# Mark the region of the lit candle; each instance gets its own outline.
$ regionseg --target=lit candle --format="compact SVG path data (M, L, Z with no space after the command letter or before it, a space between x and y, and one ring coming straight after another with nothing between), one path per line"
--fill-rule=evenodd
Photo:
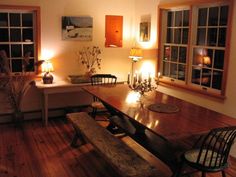
M130 73L128 73L127 84L130 84Z
M158 75L157 80L159 84L160 75L160 72L158 72Z
M138 82L141 83L142 81L142 73L141 72L139 73Z
M134 74L133 83L133 87L136 87L137 77L136 73Z
M151 84L151 74L149 73L148 78L148 82L150 86Z

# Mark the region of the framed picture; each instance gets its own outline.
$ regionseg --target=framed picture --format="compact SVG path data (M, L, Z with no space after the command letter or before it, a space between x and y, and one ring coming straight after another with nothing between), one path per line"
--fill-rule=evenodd
M77 17L69 16L63 16L62 19L62 39L65 40L73 40L88 41L92 41L93 20L92 17L82 16Z
M150 40L150 22L141 22L140 25L140 41L142 42L146 42Z

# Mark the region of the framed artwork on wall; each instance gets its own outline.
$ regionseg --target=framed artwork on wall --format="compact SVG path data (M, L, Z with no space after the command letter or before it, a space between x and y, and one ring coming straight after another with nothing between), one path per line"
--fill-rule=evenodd
M105 43L105 47L122 47L123 33L123 16L111 15L106 15L105 18L105 39L106 37Z
M65 40L71 40L88 41L92 41L93 22L93 21L92 17L86 16L77 16L79 17L71 16L63 16L62 19L62 39Z
M140 25L140 41L142 42L146 42L150 40L150 22L141 22Z

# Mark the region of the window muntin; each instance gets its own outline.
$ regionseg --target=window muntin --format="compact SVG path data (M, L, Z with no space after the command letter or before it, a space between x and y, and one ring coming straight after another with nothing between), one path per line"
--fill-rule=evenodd
M222 83L224 83L223 79L225 79L226 70L225 66L226 60L226 44L228 28L229 14L229 5L225 3L218 4L207 4L199 6L193 6L186 10L186 7L182 8L162 9L161 39L161 51L160 49L161 62L160 69L162 73L164 82L179 84L184 85L190 88L196 88L193 90L204 90L204 92L222 94L224 89ZM183 21L180 20L180 12L186 16ZM183 27L180 32L174 30L179 30L179 27ZM183 35L185 29L187 35ZM175 34L179 34L176 38Z
M9 60L10 69L12 73L22 72L24 69L24 62L23 58L26 56L29 56L29 64L25 71L30 72L37 72L34 64L37 60L37 42L35 39L37 34L36 23L36 12L33 10L23 10L15 9L17 10L12 9L6 10L8 9L0 9L0 49L5 51Z
M198 13L198 18L196 27L193 26L193 28L196 28L196 34L192 35L197 38L192 47L192 60L191 83L202 87L205 89L211 89L215 92L220 92L222 88L222 81L225 70L224 71L224 66L225 58L224 60L225 52L226 38L227 32L228 10L228 6L224 5L216 5L214 6L197 8L196 12Z
M169 10L171 11L167 11L167 15L166 38L164 42L164 54L162 58L163 66L162 71L163 69L163 75L171 78L183 81L185 81L186 77L185 76L186 67L187 49L188 38L189 28L189 10Z

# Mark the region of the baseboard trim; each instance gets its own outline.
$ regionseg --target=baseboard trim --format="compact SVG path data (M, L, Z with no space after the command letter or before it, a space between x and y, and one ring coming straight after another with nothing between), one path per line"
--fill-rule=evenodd
M90 106L88 105L81 105L77 106L72 106L56 108L50 108L48 111L48 116L49 120L50 118L61 117L65 116L67 112L73 112L80 111ZM31 111L27 111L23 112L24 114L24 120L31 120L38 119L42 119L42 110L33 110ZM8 123L12 121L12 113L3 113L5 114L0 114L0 123Z

